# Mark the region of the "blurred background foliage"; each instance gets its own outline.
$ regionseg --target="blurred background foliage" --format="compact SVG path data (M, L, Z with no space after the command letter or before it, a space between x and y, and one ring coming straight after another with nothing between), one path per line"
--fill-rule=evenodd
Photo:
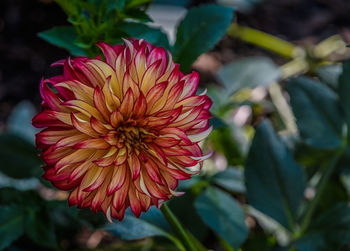
M2 0L0 4L0 112L0 249L13 250L184 250L179 241L158 209L152 208L138 219L128 211L124 221L109 225L102 214L67 207L67 193L58 191L41 178L41 161L34 146L35 129L31 125L31 118L39 108L38 82L42 75L50 76L58 72L47 65L69 55L94 57L100 53L94 43L101 40L114 44L127 37L144 38L152 43L169 49L184 72L199 71L201 76L200 88L206 89L213 102L212 113L214 130L202 147L207 151L214 151L214 156L205 163L201 174L179 184L178 190L187 192L184 196L171 199L169 206L191 234L193 243L198 250L288 250L292 251L350 250L350 210L349 205L350 183L350 61L346 60L350 55L346 45L350 40L350 5L347 0L294 0L220 0L216 1L118 0L44 0L38 1Z

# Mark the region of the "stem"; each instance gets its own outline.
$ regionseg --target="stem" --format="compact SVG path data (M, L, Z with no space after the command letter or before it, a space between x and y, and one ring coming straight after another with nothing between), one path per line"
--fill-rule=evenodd
M306 60L305 58L296 58L281 66L280 65L280 69L282 73L282 79L286 79L290 77L304 73L308 71L309 71L309 64Z
M186 231L176 217L171 211L169 207L164 203L163 204L160 208L161 211L164 216L172 228L172 229L174 232L180 239L183 243L186 248L186 250L193 251L197 251L197 250L191 241L190 238L186 232Z
M180 240L175 237L174 236L169 234L167 237L173 242L180 251L186 251L186 249Z
M309 225L310 222L314 212L324 191L329 180L336 167L338 162L344 151L346 147L346 141L344 141L342 145L337 151L334 156L331 160L328 167L327 168L323 174L318 184L317 185L317 191L315 196L309 205L307 209L304 217L302 223L299 235L303 234Z
M295 118L291 109L283 95L280 85L277 83L272 83L269 88L268 90L272 101L282 120L288 132L292 133L293 134L297 133L298 129L295 120Z
M283 122L285 126L287 131L293 134L298 131L294 115L289 105L284 96L281 88L278 83L272 83L268 90L272 101ZM305 59L301 58L296 58L285 64L279 67L282 73L281 79L285 79L290 77L308 71L309 67Z
M338 51L344 50L346 45L346 44L340 35L334 35L332 36L327 38L316 45L313 50L313 56L320 59L324 59L328 57L330 55Z
M233 24L227 29L227 34L232 37L236 37L242 40L266 49L273 52L278 54L284 57L292 59L293 58L304 57L305 53L304 49L293 44L271 35L258 30L247 27L241 26L237 24Z

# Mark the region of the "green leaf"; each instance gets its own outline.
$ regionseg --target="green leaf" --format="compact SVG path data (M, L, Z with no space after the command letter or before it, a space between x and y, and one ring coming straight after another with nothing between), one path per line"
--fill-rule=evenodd
M270 84L278 80L281 75L280 69L268 58L262 57L251 57L236 61L230 64L224 66L219 70L218 76L221 81L226 89L226 95L229 97L237 91L243 88L254 88L258 86L265 86Z
M228 190L228 191L240 193L245 193L244 177L243 170L238 168L228 167L227 169L221 172L216 173L211 179L214 183Z
M142 38L144 39L148 42L158 46L164 47L165 49L169 49L169 44L168 40L167 35L157 28L153 28L141 23L123 23L125 24L121 24L118 28L123 31L127 33L130 37L141 39Z
M54 226L52 221L47 211L45 206L43 206L39 209L34 208L28 208L27 212L25 216L25 234L32 240L39 245L44 247L53 248L57 247L57 245Z
M212 112L218 115L224 114L220 111L223 110L227 107L228 107L228 109L232 108L228 105L233 101L229 99L229 96L225 88L222 87L217 85L209 85L207 89L207 94L213 102L211 109Z
M323 193L322 196L319 201L317 210L317 214L323 213L329 210L332 206L337 204L338 203L343 202L345 203L349 201L349 197L347 193L346 187L343 185L339 176L340 175L333 175L328 181Z
M263 251L270 251L274 249L272 249L274 238L263 231L252 231L252 233L250 233L248 238L243 245L242 250L247 251L258 251L256 250ZM282 250L276 249L276 251L278 250L280 251L284 251Z
M350 126L350 60L349 60L345 62L344 61L342 74L340 75L339 80L338 92L341 106L344 111L346 119L348 126Z
M339 64L335 64L337 65L331 65L321 66L316 69L316 73L320 80L324 83L325 83L332 88L335 89L338 87L338 81L339 77L342 72L342 66Z
M296 213L302 200L305 186L305 178L302 168L294 161L292 156L287 147L275 133L269 122L263 121L257 128L246 162L245 173L248 203L258 210L276 220L287 229L292 230L296 219Z
M15 189L1 189L1 202L6 202L12 205L16 205L20 206L23 211L23 215L24 233L34 242L41 246L46 247L53 248L57 247L54 225L50 217L46 202L40 197L36 191L18 191ZM4 195L4 193L9 193L9 195Z
M244 163L244 156L246 152L247 144L247 140L239 127L232 125L231 126L223 127L213 130L209 137L210 141L213 145L216 151L221 152L225 156L227 160L229 165L239 165Z
M0 171L5 174L12 178L28 178L36 176L40 173L40 168L39 168L42 163L34 146L26 140L14 134L10 133L4 133L0 135Z
M26 139L30 142L34 144L34 137L37 130L32 126L31 121L33 117L35 114L35 109L33 105L29 102L27 101L23 101L16 105L15 107L10 115L8 119L8 130L13 133Z
M112 10L117 9L118 11L122 11L125 6L125 4L126 0L107 0L107 12L111 11Z
M4 206L0 207L0 250L1 250L7 247L14 241L20 237L23 233L23 210L19 207L15 205L10 205L12 206Z
M233 17L233 9L217 5L200 5L202 6L190 9L187 14L178 27L177 31L176 42L173 48L174 61L180 64L182 71L187 71L199 55L211 49L222 37L225 33L231 22Z
M302 139L309 145L319 149L330 149L340 147L342 140L342 133L343 123L344 123L339 105L337 95L328 87L314 80L304 77L300 77L290 80L287 84L287 90L290 96L291 105L294 113L299 131Z
M320 163L322 163L327 164L334 154L334 150L322 150L316 149L313 147L309 145L305 144L305 142L299 142L294 146L293 150L293 154L296 161L305 167L306 167L306 171L310 172L310 176L311 176L315 173L311 173L320 169ZM347 159L345 163L349 163ZM339 164L341 161L340 159Z
M152 22L152 20L144 10L138 9L127 9L126 11L122 13L122 17L125 19L133 19L143 23L150 22Z
M265 234L267 234L271 235L268 239L269 245L270 243L270 248L267 250L283 251L287 251L287 249L271 249L272 247L278 243L284 246L286 245L291 236L290 232L287 230L279 223L275 220L263 213L253 207L249 205L248 204L245 208L246 213L252 217L254 218L257 223L262 229ZM254 233L261 231L257 230L259 231L254 231L250 234L250 238ZM250 241L249 239L244 243L246 244ZM251 251L254 250L253 248ZM293 250L288 250L291 251Z
M63 9L63 10L66 14L68 16L74 15L78 15L77 5L75 1L57 0L54 1Z
M47 208L47 202L42 199L36 191L32 190L24 191L20 191L16 189L12 188L0 188L0 204L3 205L16 206L22 210L22 222L25 235L29 237L33 241L39 245L44 247L53 248L57 246L54 226L50 217L49 213L53 212Z
M313 222L310 226L304 235L295 242L294 247L301 251L318 251L339 250L345 245L350 244L350 206L344 203L339 203L330 210L322 215Z
M210 119L210 125L212 125L214 130L216 129L223 128L228 126L228 124L217 116L213 115L213 117L214 118Z
M204 241L210 231L206 224L202 221L200 217L197 213L193 202L195 201L196 195L200 193L206 185L206 181L200 181L191 188L191 193L190 191L186 193L182 196L172 198L169 202L169 206L171 210L188 231L194 235L194 237L200 241ZM183 192L182 188L178 190Z
M57 46L68 50L72 55L79 56L87 56L87 53L82 49L76 45L75 46L75 41L76 43L78 37L74 27L68 26L60 26L58 27L54 27L48 30L38 33L38 36L43 39L52 44Z
M42 198L38 195L37 191L33 190L21 191L14 188L7 187L5 188L0 188L0 205L19 205L22 209L27 208L37 208L41 205L42 201Z
M126 3L126 8L133 8L137 7L141 5L147 4L152 2L152 0L126 0L127 4Z
M198 197L195 201L195 207L197 210L197 212L205 223L222 238L229 244L234 248L239 248L244 241L247 237L248 233L247 227L245 223L245 215L242 209L238 203L228 194L216 188L210 187Z
M161 236L169 238L170 234L167 232L169 228L163 216L157 208L151 207L147 212L142 214L139 218L134 217L129 209L122 221L107 225L104 229L119 237L124 240L135 240L142 239L147 237L156 236Z

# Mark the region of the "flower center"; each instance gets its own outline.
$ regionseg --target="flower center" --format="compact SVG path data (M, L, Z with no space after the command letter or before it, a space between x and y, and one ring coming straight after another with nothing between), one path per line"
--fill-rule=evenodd
M116 129L111 131L106 135L105 139L109 144L114 145L119 148L127 147L130 150L135 148L139 150L143 149L147 149L147 143L152 142L156 137L154 133L148 131L141 127L135 126L131 126L127 124L123 125L121 125Z

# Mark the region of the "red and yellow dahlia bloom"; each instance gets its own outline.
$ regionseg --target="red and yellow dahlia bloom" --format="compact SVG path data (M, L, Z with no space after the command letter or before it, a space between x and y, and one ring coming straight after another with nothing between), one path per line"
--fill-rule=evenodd
M175 192L179 180L189 179L191 175L199 172L203 160L208 157L203 155L198 143L208 136L211 130L209 124L211 100L204 94L196 95L199 75L195 72L185 75L180 72L179 65L175 64L163 48L154 46L143 40L129 39L122 45L111 46L105 43L98 44L104 55L104 59L99 58L93 59L84 57L70 58L57 62L54 66L63 66L63 74L41 81L40 88L42 100L42 111L33 118L33 126L44 129L36 135L36 145L43 151L42 157L46 165L44 177L60 189L71 191L68 200L70 205L76 205L81 208L89 207L94 211L102 210L109 219L114 218L121 220L127 207L138 217L142 211L147 211L152 204L158 206L164 201L179 193Z

